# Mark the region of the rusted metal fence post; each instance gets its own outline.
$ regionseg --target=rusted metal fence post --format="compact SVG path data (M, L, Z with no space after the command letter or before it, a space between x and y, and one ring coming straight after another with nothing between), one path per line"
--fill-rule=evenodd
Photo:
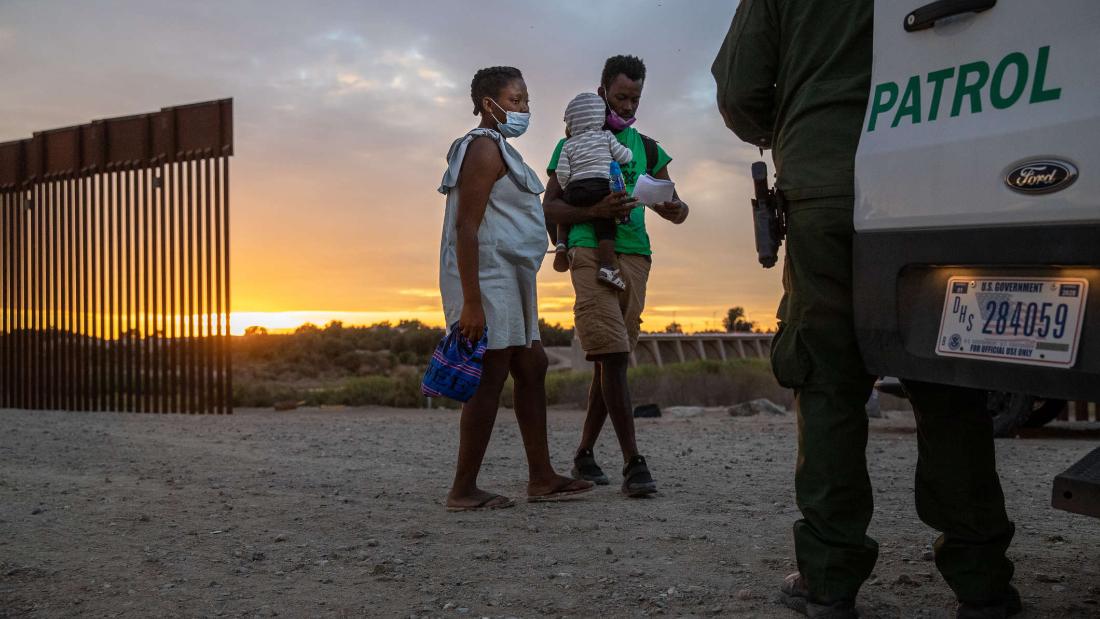
M162 109L155 113L100 120L88 124L34 133L34 137L0 145L0 406L12 408L207 413L230 413L232 395L229 324L229 158L233 153L232 99Z

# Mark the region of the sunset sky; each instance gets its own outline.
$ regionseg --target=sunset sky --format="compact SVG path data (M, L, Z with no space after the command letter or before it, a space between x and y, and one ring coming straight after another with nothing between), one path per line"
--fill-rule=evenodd
M6 79L0 94L0 141L23 138L35 131L229 96L235 101L235 156L232 162L232 252L233 332L255 324L277 329L337 320L356 325L410 317L441 325L443 318L438 293L438 254L444 199L437 191L448 144L476 124L469 95L470 78L479 67L510 64L523 70L531 96L532 127L513 143L533 168L543 171L556 140L563 134L562 112L567 101L579 92L596 90L604 58L621 52L642 57L649 68L636 128L658 139L674 159L668 170L693 213L685 225L675 226L648 214L655 258L643 328L656 331L675 319L688 330L719 328L726 309L739 304L763 327L773 326L781 266L766 272L756 264L751 231L749 165L759 154L726 131L715 105L715 86L708 70L736 8L731 0L586 1L224 2L80 2L3 0L0 4L0 70ZM572 291L567 275L554 272L548 262L540 274L540 314L549 321L571 324Z

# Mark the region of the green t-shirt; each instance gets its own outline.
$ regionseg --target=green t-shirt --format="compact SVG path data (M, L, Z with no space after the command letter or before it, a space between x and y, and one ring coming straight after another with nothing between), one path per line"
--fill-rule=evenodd
M645 225L645 207L637 207L631 210L629 223L616 226L615 248L617 253L644 255L652 255L650 241ZM617 140L632 151L633 157L631 163L623 165L622 169L627 192L632 193L638 177L647 170L645 147L640 133L631 126L615 135ZM572 224L568 242L569 247L597 248L597 241L592 223ZM651 167L654 174L662 169L671 161L671 157L657 144L657 163ZM548 174L554 175L565 139L558 142L547 167Z

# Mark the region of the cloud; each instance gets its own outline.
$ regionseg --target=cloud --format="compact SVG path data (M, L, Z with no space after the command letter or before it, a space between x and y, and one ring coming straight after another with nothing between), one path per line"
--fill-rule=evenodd
M652 305L647 308L654 312L665 313L695 312L712 309L710 306L700 305Z
M512 143L540 175L562 130L562 109L576 92L595 89L604 57L626 52L644 57L649 70L637 128L656 138L675 159L669 169L693 211L688 223L677 227L649 217L655 262L648 292L655 320L666 307L699 307L686 312L704 317L733 305L770 313L779 295L778 273L756 267L749 228L747 166L756 153L726 131L714 106L709 67L736 7L724 0L697 0L690 4L576 0L542 3L484 0L476 12L452 0L421 0L415 3L334 0L316 5L277 0L204 3L61 0L17 3L0 1L0 68L6 75L0 141L28 136L34 131L231 95L235 101L236 155L232 163L233 191L234 304L241 310L408 311L416 316L443 315L435 305L443 198L436 192L448 144L475 124L466 90L474 71L485 66L510 65L523 69L533 99L531 131ZM547 319L571 322L572 292L569 277L545 268L539 284ZM507 27L486 30L486 22L507 15ZM24 41L65 41L65 45L15 45ZM663 35L639 37L659 23Z
M379 85L377 81L372 79L368 79L354 72L349 71L340 73L336 76L336 80L344 89L335 91L336 95L360 92L368 92L376 90Z
M384 40L375 40L361 35L339 30L308 38L293 62L283 66L270 80L270 85L280 97L304 103L320 101L330 114L335 110L348 110L360 117L370 117L380 123L408 127L404 114L377 114L383 110L437 102L455 89L455 83L446 78L437 63L415 48L400 48L388 46ZM302 106L307 110L316 106Z

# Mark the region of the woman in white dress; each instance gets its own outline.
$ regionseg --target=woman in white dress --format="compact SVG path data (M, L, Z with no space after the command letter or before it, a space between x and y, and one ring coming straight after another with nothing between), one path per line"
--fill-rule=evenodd
M548 360L539 340L536 279L547 246L540 197L544 185L505 138L520 136L526 128L529 112L527 88L519 70L509 67L492 67L478 71L470 85L474 111L481 119L479 126L454 142L447 155L448 164L439 191L447 196L441 246L440 287L447 324L475 343L487 330L488 344L479 388L462 409L458 458L454 482L447 498L447 510L498 509L515 505L512 499L477 488L477 478L494 425L502 389L509 374L513 377L515 410L528 461L528 501L558 500L592 490L592 483L558 475L550 464L546 424L545 374Z

